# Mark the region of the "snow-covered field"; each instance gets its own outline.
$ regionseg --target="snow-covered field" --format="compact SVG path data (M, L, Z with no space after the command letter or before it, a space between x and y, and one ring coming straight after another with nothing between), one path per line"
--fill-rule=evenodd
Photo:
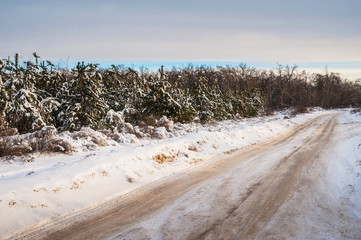
M79 143L79 151L68 155L46 155L42 154L36 157L34 162L0 162L0 219L2 223L0 227L0 237L30 225L92 205L98 204L102 201L124 194L154 181L174 174L189 168L209 163L228 154L234 150L259 143L286 132L318 116L329 113L329 111L316 111L312 113L298 115L290 119L284 114L279 113L273 116L220 122L209 125L192 124L188 125L176 125L172 131L164 134L165 138L160 140L151 140L137 139L135 135L127 134L128 143L116 144L91 151L84 151L83 144ZM345 159L342 163L335 161L329 170L331 175L336 175L333 181L343 191L351 191L355 192L349 200L354 204L360 206L361 155L359 149L361 142L360 132L351 127L348 131L356 131L352 138L348 138L333 150L332 155ZM346 113L340 118L342 123L361 125L361 115ZM354 213L361 215L360 209Z

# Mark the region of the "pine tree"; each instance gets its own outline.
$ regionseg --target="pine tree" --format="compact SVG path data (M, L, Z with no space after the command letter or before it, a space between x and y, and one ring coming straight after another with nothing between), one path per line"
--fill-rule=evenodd
M7 83L7 87L10 87L9 92L13 94L11 96L10 105L11 109L8 114L9 124L10 122L11 127L17 128L20 133L24 133L34 131L39 129L49 124L51 117L50 113L45 110L43 105L37 94L35 88L34 83L36 72L35 65L28 62L25 69L20 68L18 64L15 64L16 74L12 78L8 79Z
M62 83L65 79L64 74L61 74L51 68L55 66L50 61L46 61L46 64L43 60L38 67L41 70L37 72L36 77L35 83L36 93L46 111L50 115L47 115L51 118L46 121L55 125L55 114L60 104L59 99L59 90ZM37 62L40 57L35 54L34 52ZM50 66L50 71L49 69Z
M120 108L124 115L125 121L134 123L138 123L139 119L144 115L143 103L145 95L150 91L149 86L149 81L139 76L138 72L131 68L128 68L128 71L124 74L124 78L123 86L120 90L119 95L119 100L118 104L122 107Z
M178 112L177 115L172 117L171 119L177 122L186 123L192 122L195 118L197 113L195 109L192 105L192 99L189 93L188 89L184 90L180 89L176 84L175 88L173 89L172 94L174 101L176 101L181 107Z
M62 105L60 112L57 117L61 130L78 130L84 126L90 127L96 129L102 125L101 121L103 120L108 109L108 107L101 95L102 93L102 89L101 82L102 78L97 69L97 65L93 64L85 64L82 62L77 65L75 69L71 70L74 78L63 84L63 90L61 106Z
M2 78L4 71L5 67L5 63L0 59L0 131L8 128L8 123L6 119L6 115L10 108L9 107L9 102L8 104L9 98L9 97L6 91L5 87L3 83Z
M103 80L103 87L104 85L102 96L105 100L110 109L111 109L117 112L123 110L125 106L124 105L124 101L123 96L121 93L122 91L125 87L125 81L126 75L122 72L121 71L119 66L112 65L110 69L105 70L105 71L102 78Z
M205 83L205 77L201 75L198 80L194 82L192 88L191 86L192 92L191 91L192 97L192 104L196 110L199 120L204 121L202 122L210 120L214 118L213 107L214 109L214 102L209 99L210 89Z

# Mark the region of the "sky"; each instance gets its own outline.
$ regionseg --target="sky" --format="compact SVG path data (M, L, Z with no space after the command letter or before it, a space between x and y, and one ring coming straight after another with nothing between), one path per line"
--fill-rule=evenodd
M234 64L245 63L259 67L274 67L278 64L297 65L301 68L324 72L326 67L331 71L341 72L342 76L361 79L361 0L224 0L176 0L104 0L100 1L88 0L0 0L0 57L5 58L19 52L23 60L30 60L34 51L44 59L71 63L81 60L102 63L112 62L116 64L155 65L164 63L179 65L191 62L198 64L220 65L230 63Z

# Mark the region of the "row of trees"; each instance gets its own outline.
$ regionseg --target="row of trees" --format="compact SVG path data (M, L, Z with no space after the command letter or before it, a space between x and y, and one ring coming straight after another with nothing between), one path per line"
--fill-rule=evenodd
M318 106L326 108L354 106L358 108L361 104L361 89L359 84L342 80L338 74L310 74L296 72L296 67L281 66L276 70L267 71L250 68L243 64L238 67L220 67L216 68L188 66L184 68L165 71L163 67L157 72L143 70L137 71L133 69L113 65L107 69L100 69L97 64L78 63L76 67L70 70L56 68L50 61L40 61L40 57L34 53L35 62L28 61L20 65L17 53L13 62L10 58L0 61L0 130L15 128L21 133L31 132L47 125L54 125L59 131L70 130L78 130L85 125L94 129L111 128L120 121L126 121L135 124L144 124L149 117L159 118L165 116L177 122L204 121L229 119L237 116L248 117L257 115L260 111L279 109L295 106Z
M213 119L220 120L231 118L238 114L245 117L253 116L263 109L264 103L263 99L258 91L232 91L228 90L222 91L216 82L208 84L203 71L191 73L197 75L188 88L179 77L176 81L171 81L170 74L162 68L157 72L142 71L138 72L132 69L114 65L108 69L101 69L95 64L78 63L76 67L70 70L56 69L50 61L39 61L39 57L34 53L35 62L28 61L20 66L17 54L14 61L9 58L0 62L0 89L1 93L0 106L0 129L15 128L21 133L31 132L48 125L54 125L59 131L70 130L78 130L85 125L94 129L107 128L112 128L120 121L126 121L135 124L143 124L149 117L158 118L165 116L177 122L206 121Z

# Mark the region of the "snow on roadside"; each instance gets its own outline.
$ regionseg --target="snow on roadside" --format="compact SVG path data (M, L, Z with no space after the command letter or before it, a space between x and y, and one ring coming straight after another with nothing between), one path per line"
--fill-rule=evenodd
M361 233L360 222L361 224L361 114L352 114L348 111L338 116L338 121L331 139L325 147L314 160L312 165L304 174L300 184L295 186L297 190L295 191L274 216L268 227L268 237L277 239L360 239Z
M330 187L333 187L333 198L339 203L348 207L351 212L359 219L361 219L361 113L353 114L348 112L340 116L339 121L341 126L338 130L335 148L328 153L330 161L328 168L327 177Z
M159 134L163 134L164 139L159 140L139 139L133 134L125 135L126 141L122 144L115 144L90 151L80 151L65 155L39 155L34 162L15 162L11 164L0 162L0 219L2 223L0 227L0 236L13 232L19 229L46 219L79 209L112 197L123 194L156 180L193 166L206 163L235 149L255 144L276 136L294 128L317 116L329 113L325 111L317 111L312 113L299 115L290 119L286 119L284 114L279 113L273 116L248 119L223 121L223 122L205 125L194 124L182 125L176 125L170 133L162 128L158 129ZM76 143L80 150L85 145L80 138Z

